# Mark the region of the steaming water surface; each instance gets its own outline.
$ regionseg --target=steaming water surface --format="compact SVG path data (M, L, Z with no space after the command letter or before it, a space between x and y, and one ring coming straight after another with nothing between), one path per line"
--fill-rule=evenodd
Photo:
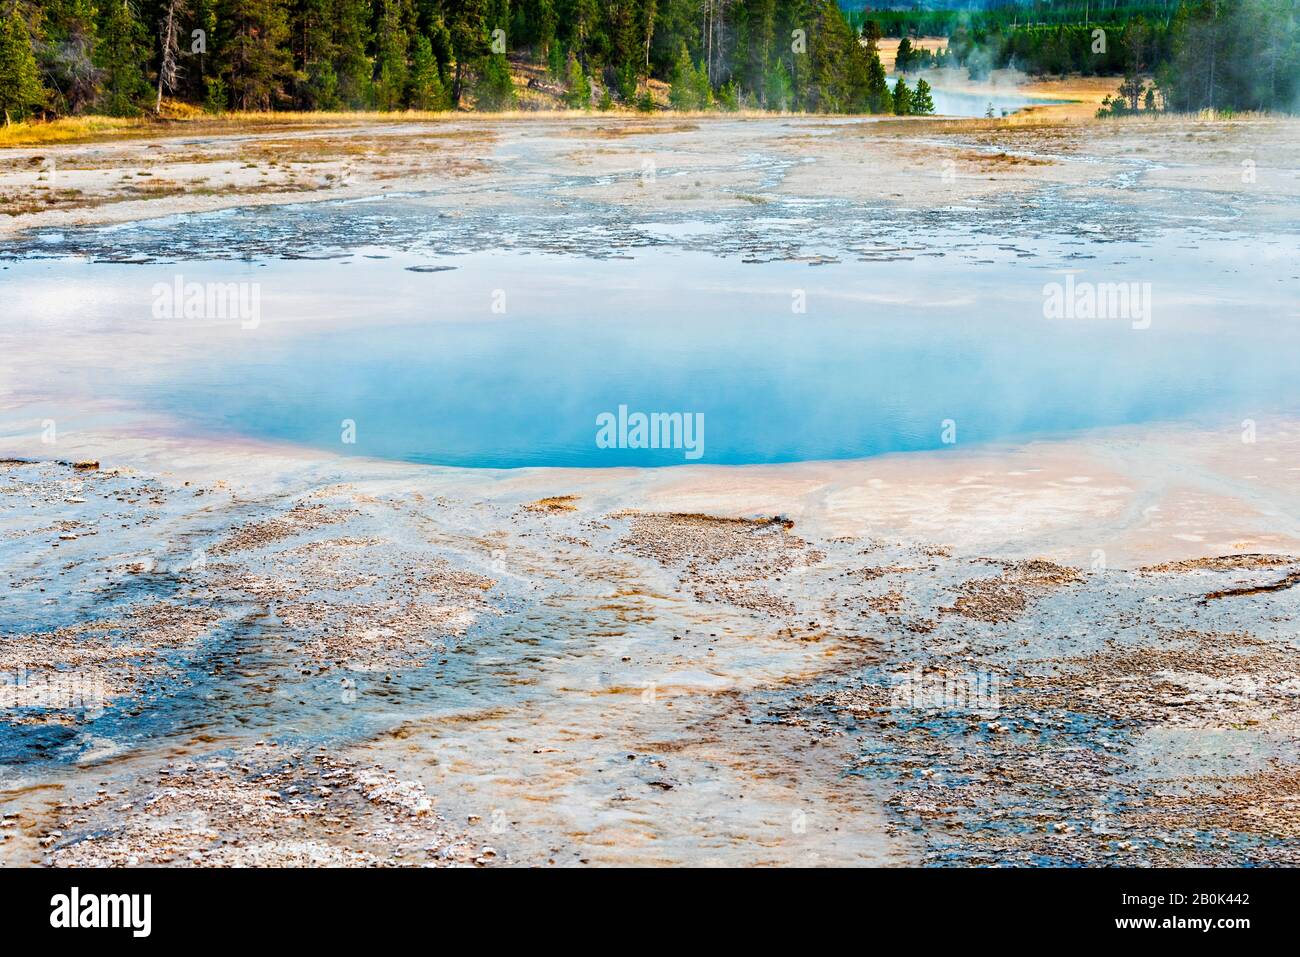
M968 89L950 89L945 87L943 74L928 73L923 76L931 86L935 114L941 116L964 117L985 117L991 107L995 116L1007 115L1032 105L1055 103L1060 101L1049 98L1026 96L1013 89L1006 89L990 86L986 92L975 92ZM905 77L908 88L914 90L918 76ZM887 79L892 90L899 77L891 75Z
M89 255L15 259L1 273L14 301L9 346L42 353L42 377L17 376L11 390L24 416L3 426L10 433L49 417L67 431L101 425L86 398L163 417L178 431L296 443L340 453L467 467L741 464L858 457L1051 434L1119 424L1192 419L1223 427L1300 408L1295 368L1298 243L1294 237L1199 233L1167 228L1137 241L1013 236L993 246L978 241L978 225L954 213L948 222L910 231L908 245L879 246L850 261L800 261L804 248L718 255L743 229L772 236L800 229L801 218L596 224L624 238L624 250L596 235L589 243L603 258L555 250L481 249L450 256L402 242L345 241L358 232L356 206L324 205L258 213L270 233L298 220L275 255L265 247L241 260L217 257L222 235L254 232L225 213L93 232L78 240ZM256 324L234 318L159 318L154 306L179 279L185 283L239 283L258 292ZM679 412L704 428L670 448L606 448L597 439L599 416ZM1045 317L1045 289L1068 282L1078 291L1099 283L1124 283L1134 296L1126 313L1093 318ZM428 213L392 199L367 215L398 238ZM134 260L128 263L91 258L96 242ZM873 227L845 219L839 247L859 244L847 231ZM824 232L839 213L810 216ZM58 236L44 254L69 246ZM901 229L883 217L878 232Z

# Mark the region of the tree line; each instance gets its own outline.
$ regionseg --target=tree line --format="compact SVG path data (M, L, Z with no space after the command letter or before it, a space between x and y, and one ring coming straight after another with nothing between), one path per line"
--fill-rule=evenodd
M1300 0L1191 0L1111 5L1068 0L1027 6L1010 4L979 11L930 10L854 12L849 17L864 32L887 36L944 36L950 39L946 55L937 58L923 51L899 56L900 71L935 66L963 67L972 79L981 79L994 69L1013 68L1034 75L1124 75L1124 84L1106 112L1121 113L1148 110L1265 110L1296 112L1300 105Z
M754 109L844 113L925 112L930 89L888 82L876 44L892 31L906 37L917 14L844 12L835 0L0 0L0 103L6 122L14 118L100 113L125 116L161 110L164 98L222 110L381 110L508 109L518 105L521 67L532 63L530 83L561 96L570 107L659 109L649 81L668 83L668 105L678 109ZM938 56L907 44L899 65L903 72L957 64L976 75L1004 65L1044 72L1157 72L1163 105L1178 109L1292 108L1297 88L1296 0L1198 0L1173 6L1147 3L1139 55L1113 41L1097 54L1090 24L1131 8L1114 6L1083 23L1021 23L1032 14L1012 7L972 13L934 12L921 26L948 30L949 52Z
M560 92L570 107L659 106L648 90L651 77L670 84L669 104L677 109L742 108L819 112L917 112L932 108L928 90L889 85L874 44L864 43L834 0L0 0L0 103L8 120L27 116L96 113L125 116L160 110L165 98L222 110L382 110L507 109L517 105L516 68L526 62L545 67L546 80L531 82Z

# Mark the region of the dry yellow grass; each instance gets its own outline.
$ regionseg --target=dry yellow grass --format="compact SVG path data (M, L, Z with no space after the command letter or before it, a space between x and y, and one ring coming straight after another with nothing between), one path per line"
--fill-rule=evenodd
M1034 97L1049 97L1062 101L1058 103L1030 106L1021 113L1030 115L1048 113L1060 118L1089 118L1094 117L1104 98L1115 94L1122 81L1122 77L1110 76L1070 76L1058 78L1041 78L1024 81L1020 87L1021 92Z
M541 117L587 118L592 121L635 118L639 123L671 125L685 119L712 118L770 118L772 114L759 110L662 112L652 114L616 107L606 111L592 109L516 110L497 112L448 111L359 112L262 112L230 113L219 116L200 114L192 118L141 118L75 117L40 123L16 123L0 129L0 149L57 144L87 143L113 139L170 136L215 135L244 132L272 132L305 129L322 129L372 126L377 123L391 124L498 123L505 121L535 120Z
M432 112L408 111L399 113L365 112L314 113L266 112L229 113L216 116L196 111L190 114L155 117L119 118L92 116L63 118L47 122L23 122L0 128L0 148L93 142L120 138L231 133L245 131L266 131L372 125L377 122L400 123L431 123L470 119L479 116L489 119L536 116L532 113L475 114L464 112Z
M901 38L882 38L878 43L878 49L882 65L887 72L892 72L895 67L897 50L901 42ZM919 48L934 52L947 49L949 39L945 37L922 37L920 38L910 38L913 48Z
M128 119L94 116L67 118L45 123L22 122L0 127L0 147L8 147L80 142L114 138L120 136L141 135L145 129L157 125L156 121L145 119Z
M358 112L241 112L212 116L182 103L164 103L164 117L117 118L97 116L72 117L46 122L15 123L0 129L0 149L192 135L216 136L233 133L347 129L380 125L496 124L556 117L598 126L607 121L611 137L689 129L682 121L770 119L773 114L758 110L718 111L666 111L645 113L619 106L606 111L566 108L557 103L550 108L521 109L499 112L448 111ZM881 118L882 133L897 124L938 123L947 131L1001 127L1036 126L1093 119L1103 98L1114 94L1120 81L1117 77L1069 77L1057 79L1024 80L1012 85L1028 95L1053 98L1060 102L1032 106L1011 115L994 119ZM1265 119L1267 114L1240 114L1233 117L1205 116L1199 118L1243 122ZM1126 118L1125 122L1145 123L1177 119L1161 115ZM810 114L785 114L798 117Z

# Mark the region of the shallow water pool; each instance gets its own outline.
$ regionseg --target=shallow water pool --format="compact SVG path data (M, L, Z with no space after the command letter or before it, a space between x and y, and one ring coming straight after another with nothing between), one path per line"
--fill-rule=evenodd
M935 242L894 259L844 262L746 261L696 250L652 246L623 259L502 251L439 258L392 248L366 247L332 258L125 264L48 258L14 263L20 311L38 317L54 369L43 387L27 385L28 414L55 417L76 430L80 413L60 406L79 392L168 417L179 431L294 443L342 453L466 467L588 467L766 463L855 457L1069 433L1100 426L1191 419L1234 430L1245 420L1298 410L1296 282L1284 267L1263 275L1252 266L1262 257L1294 263L1294 239L1225 237L1179 248L1176 243L1099 243L1083 258L1076 243L1036 241L972 250ZM186 283L245 283L258 287L259 320L157 318L151 310L158 291L179 278ZM1052 284L1075 291L1103 282L1133 285L1132 313L1092 318L1044 315ZM638 412L653 425L638 433Z

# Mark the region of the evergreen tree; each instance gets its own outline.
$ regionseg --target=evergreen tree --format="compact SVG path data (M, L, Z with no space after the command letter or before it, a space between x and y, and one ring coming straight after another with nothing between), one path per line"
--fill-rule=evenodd
M335 49L332 26L333 16L328 0L296 0L290 24L290 44L295 70L295 100L298 107L309 110L337 109L337 76L333 68Z
M510 14L511 0L486 0L484 11L485 26L489 35L499 29L508 33L511 19ZM503 51L492 50L494 53Z
M288 22L283 0L226 0L218 9L218 18L224 29L219 51L221 73L227 84L235 107L240 110L268 110L272 108L292 73L292 64L288 46Z
M566 81L567 91L564 97L566 105L572 109L580 108L589 110L591 103L591 87L580 62L574 53L570 51L567 62L566 75Z
M428 33L433 54L438 66L439 75L444 91L449 93L452 76L452 68L454 61L453 47L451 34L445 23L444 18L440 15L432 19Z
M445 110L449 105L429 37L419 33L414 40L410 76L410 105L416 110Z
M874 113L893 112L893 98L888 86L887 75L876 52L871 52L869 60L867 82L868 111Z
M669 96L669 104L676 110L686 111L698 108L698 100L697 73L684 40L680 44L679 52L672 71Z
M229 100L229 92L224 80L218 75L213 75L206 78L206 91L204 105L206 112L215 115L219 115L227 109Z
M487 0L443 0L443 8L450 36L454 60L451 94L453 106L458 106L475 66L489 52L488 41L488 30L485 18L487 7Z
M933 114L935 109L931 88L925 79L922 77L917 80L916 90L912 93L910 104L912 114L925 115Z
M557 21L554 0L537 0L536 13L537 20L535 28L541 55L548 60L556 46L556 29Z
M895 70L899 73L903 73L907 72L911 69L913 61L913 51L910 39L906 35L901 39L897 49L895 59Z
M373 63L367 52L371 35L369 0L332 0L330 23L331 40L329 51L332 61L329 70L319 69L316 74L321 80L323 93L331 100L353 109L364 108L372 104L372 92Z
M309 110L333 111L340 108L339 81L333 62L329 59L320 59L307 64L300 89L300 99L304 107Z
M515 100L511 66L523 60L544 64L574 105L621 102L653 110L650 79L667 81L674 109L757 107L825 112L896 112L897 85L888 83L878 52L883 35L899 37L896 67L900 76L939 65L963 66L974 78L1010 66L1032 72L1124 73L1127 82L1105 110L1294 109L1300 102L1300 0L1178 0L1157 16L1148 4L1093 11L1093 22L1107 25L1109 49L1093 54L1090 24L1070 22L1075 7L1047 6L1027 24L1023 11L984 3L968 11L921 9L846 13L837 0L0 0L9 72L34 57L42 97L38 100L15 79L0 90L13 115L40 106L60 114L96 109L128 115L170 96L218 108L391 109L456 106L467 88L480 109L506 108ZM908 95L908 112L931 113L934 91L919 83ZM950 45L940 56L919 48L911 37L946 34ZM209 47L189 51L189 30L205 29ZM23 34L10 23L16 10Z
M1167 62L1157 69L1157 79L1167 108L1182 111L1241 109L1276 109L1295 111L1300 90L1300 20L1296 18L1295 4L1289 0L1194 0L1181 5L1170 26L1170 52ZM1124 66L1132 73L1132 56Z
M475 88L476 106L481 109L497 111L511 109L516 105L516 94L507 59L504 54L493 54L484 60L479 78Z
M97 63L103 77L98 108L109 116L133 116L140 112L139 105L149 88L142 66L147 60L147 33L127 0L108 0L108 7L101 31L101 39L96 49Z
M1138 111L1145 89L1145 84L1139 77L1129 74L1119 88L1119 101L1114 105L1121 107L1114 112L1121 113L1125 112L1134 113Z
M558 81L564 81L566 77L568 59L561 45L557 42L553 42L550 47L548 58L548 70L552 78Z
M6 19L0 20L0 107L3 111L5 127L9 125L12 119L23 119L29 111L46 103L46 93L40 83L38 69L27 25L14 6Z
M636 8L641 0L606 0L605 39L601 46L607 48L604 61L618 72L630 66L634 71L641 57L640 33Z
M1150 35L1150 29L1144 17L1139 14L1125 24L1121 37L1121 43L1126 55L1128 72L1134 74L1142 72L1146 65L1146 50Z
M811 84L808 91L807 108L823 112L862 112L869 109L870 91L870 64L868 56L856 33L848 24L835 0L818 0L814 31L809 40L809 60Z
M399 0L380 0L381 8L379 24L376 36L376 46L374 91L376 107L382 111L401 109L405 104L405 95L408 78L407 56L408 50L408 40L402 20Z
M778 59L767 80L764 93L766 108L770 110L784 111L792 108L793 90L789 74L783 59Z
M620 99L626 103L631 103L635 99L638 89L640 72L638 63L627 62L617 70L616 83Z
M899 77L894 88L892 97L893 101L893 111L895 115L908 115L911 111L911 96L903 78Z
M208 79L215 66L208 43L217 33L215 0L193 0L194 13L188 36L182 38L183 49L187 51L188 68L182 76L182 95L191 99L204 99L208 86ZM203 31L197 38L194 34L195 30Z
M589 68L589 60L594 46L595 33L600 19L599 0L570 0L570 13L572 28L572 45L585 72Z
M861 33L862 37L867 41L867 47L869 52L878 54L879 48L879 42L883 37L883 32L879 22L873 19L868 19L863 22Z
M720 87L716 98L718 107L729 112L737 112L740 108L741 92L739 82L733 79Z
M693 99L695 103L695 108L700 110L711 109L715 103L707 69L704 63L700 63L695 70L693 85Z

